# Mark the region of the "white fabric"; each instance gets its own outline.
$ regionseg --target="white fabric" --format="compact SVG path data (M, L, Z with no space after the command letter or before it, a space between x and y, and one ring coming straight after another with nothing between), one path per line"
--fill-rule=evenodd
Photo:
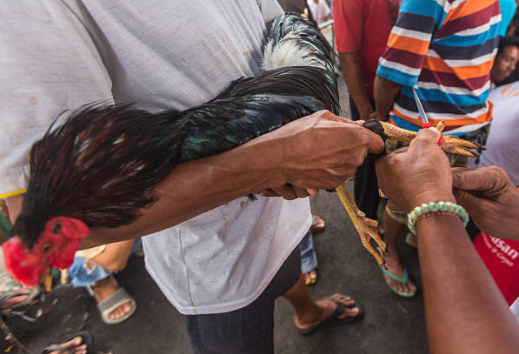
M4 126L9 126L14 118L18 121L10 128L11 142L1 142L2 163L0 172L26 168L28 149L36 137L40 136L55 115L65 108L74 108L81 104L113 95L115 102L137 102L139 107L153 111L169 108L183 109L200 104L214 97L228 82L241 76L252 76L260 71L266 23L282 12L275 0L215 0L211 1L197 0L166 2L158 0L63 0L69 10L53 0L39 2L10 0L8 9L2 8L2 29L16 28L17 35L5 34L7 50L18 44L8 62L2 63L2 78L13 83L1 98L12 101L7 114L0 115ZM259 296L309 228L311 219L308 200L283 201L279 198L262 198L252 203L245 196L175 227L144 238L147 268L169 300L184 314L227 312L246 306ZM15 102L11 97L41 87L41 95L48 100L47 109L34 111L30 104L31 91ZM35 26L33 32L24 33L31 21L50 23L47 27ZM10 166L5 164L5 157L16 150ZM100 62L90 38L98 49L109 78ZM74 13L87 29L78 28ZM26 148L22 151L15 143L23 140ZM16 19L4 24L13 11ZM27 181L23 180L15 188L25 187ZM20 61L23 50L27 51L25 60ZM32 131L29 137L22 133L27 130ZM33 126L33 121L40 121L40 126ZM20 8L31 15L21 13ZM11 72L15 66L17 75Z
M318 24L319 24L325 21L330 15L330 11L331 13L329 6L326 1L327 0L318 0L318 3L316 3L312 0L307 0L308 7L311 12L313 17Z
M83 27L70 12L64 10L64 5L57 1L8 0L1 3L0 10L0 101L2 123L0 145L0 196L23 189L27 186L29 167L29 151L34 141L41 138L50 124L64 109L76 107L86 102L111 98L110 80L88 34Z
M507 85L495 88L489 95L488 99L493 103L493 119L490 127L490 131L486 145L488 149L482 153L479 164L475 165L475 160L470 159L469 163L469 167L484 167L494 165L498 166L504 169L516 187L519 186L519 145L516 138L519 137L519 81Z

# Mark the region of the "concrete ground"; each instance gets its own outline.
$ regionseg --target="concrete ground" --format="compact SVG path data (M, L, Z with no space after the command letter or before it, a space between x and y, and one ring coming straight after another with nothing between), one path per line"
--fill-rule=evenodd
M393 294L384 283L382 275L374 258L363 248L355 231L336 195L331 193L323 192L311 199L313 212L326 220L326 231L315 236L314 241L319 261L319 282L310 288L310 293L316 300L337 292L352 295L364 308L364 319L348 325L331 325L323 328L308 337L301 337L293 326L293 313L287 300L277 299L275 314L275 351L280 354L312 354L316 353L373 354L428 353L422 294L411 300L401 298ZM96 353L176 353L190 353L188 340L179 315L160 292L143 267L143 259L133 255L126 270L117 274L117 279L137 300L138 308L134 316L123 324L108 326L101 321L94 302L85 290L62 286L54 290L44 302L33 306L32 312L42 309L43 313L34 324L17 318L6 318L5 322L13 334L32 353L40 353L43 347L53 342L57 342L72 333L85 328L94 332ZM403 242L399 245L403 263L416 283L421 286L419 266L416 251L410 250ZM347 93L343 79L339 78L344 116L349 116ZM0 338L0 353L23 353L19 349L10 346L2 334Z

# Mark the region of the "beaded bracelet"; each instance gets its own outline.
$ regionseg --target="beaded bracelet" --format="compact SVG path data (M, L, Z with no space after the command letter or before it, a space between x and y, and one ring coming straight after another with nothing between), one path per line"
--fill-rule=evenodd
M448 202L441 201L437 202L431 202L427 204L422 204L414 208L408 215L408 220L407 225L410 232L416 235L416 222L428 217L444 215L454 215L459 217L465 226L466 226L469 220L469 216L463 207L454 203Z

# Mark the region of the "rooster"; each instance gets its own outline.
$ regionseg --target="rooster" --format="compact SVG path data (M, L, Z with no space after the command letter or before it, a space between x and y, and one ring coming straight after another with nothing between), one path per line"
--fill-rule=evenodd
M171 110L155 113L137 109L130 104L116 104L96 103L84 106L75 111L59 126L52 125L42 139L35 143L31 151L30 182L25 195L21 212L11 232L11 237L3 246L6 267L18 281L29 286L36 286L45 275L50 265L60 268L68 268L72 263L81 239L88 236L90 227L115 227L131 224L139 217L139 209L147 207L155 201L150 195L153 188L169 174L175 165L228 150L299 118L321 110L330 110L336 114L340 113L336 76L332 62L333 52L326 39L307 21L292 13L277 17L272 25L264 59L265 70L260 76L235 80L214 99L200 106L183 111ZM336 189L362 238L364 246L383 264L381 257L373 248L369 239L374 239L383 250L387 246L373 230L377 222L365 218L356 207L344 184ZM365 125L385 137L411 140L414 133L404 131L385 123L370 121ZM454 140L450 150L473 156L478 146L465 144L462 140Z

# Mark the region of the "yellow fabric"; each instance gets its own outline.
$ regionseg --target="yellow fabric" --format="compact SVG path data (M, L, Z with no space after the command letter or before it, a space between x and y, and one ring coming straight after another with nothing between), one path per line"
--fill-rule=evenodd
M14 196L22 194L26 192L26 189L20 189L22 190L18 190L2 194L0 194L0 199L8 198Z

